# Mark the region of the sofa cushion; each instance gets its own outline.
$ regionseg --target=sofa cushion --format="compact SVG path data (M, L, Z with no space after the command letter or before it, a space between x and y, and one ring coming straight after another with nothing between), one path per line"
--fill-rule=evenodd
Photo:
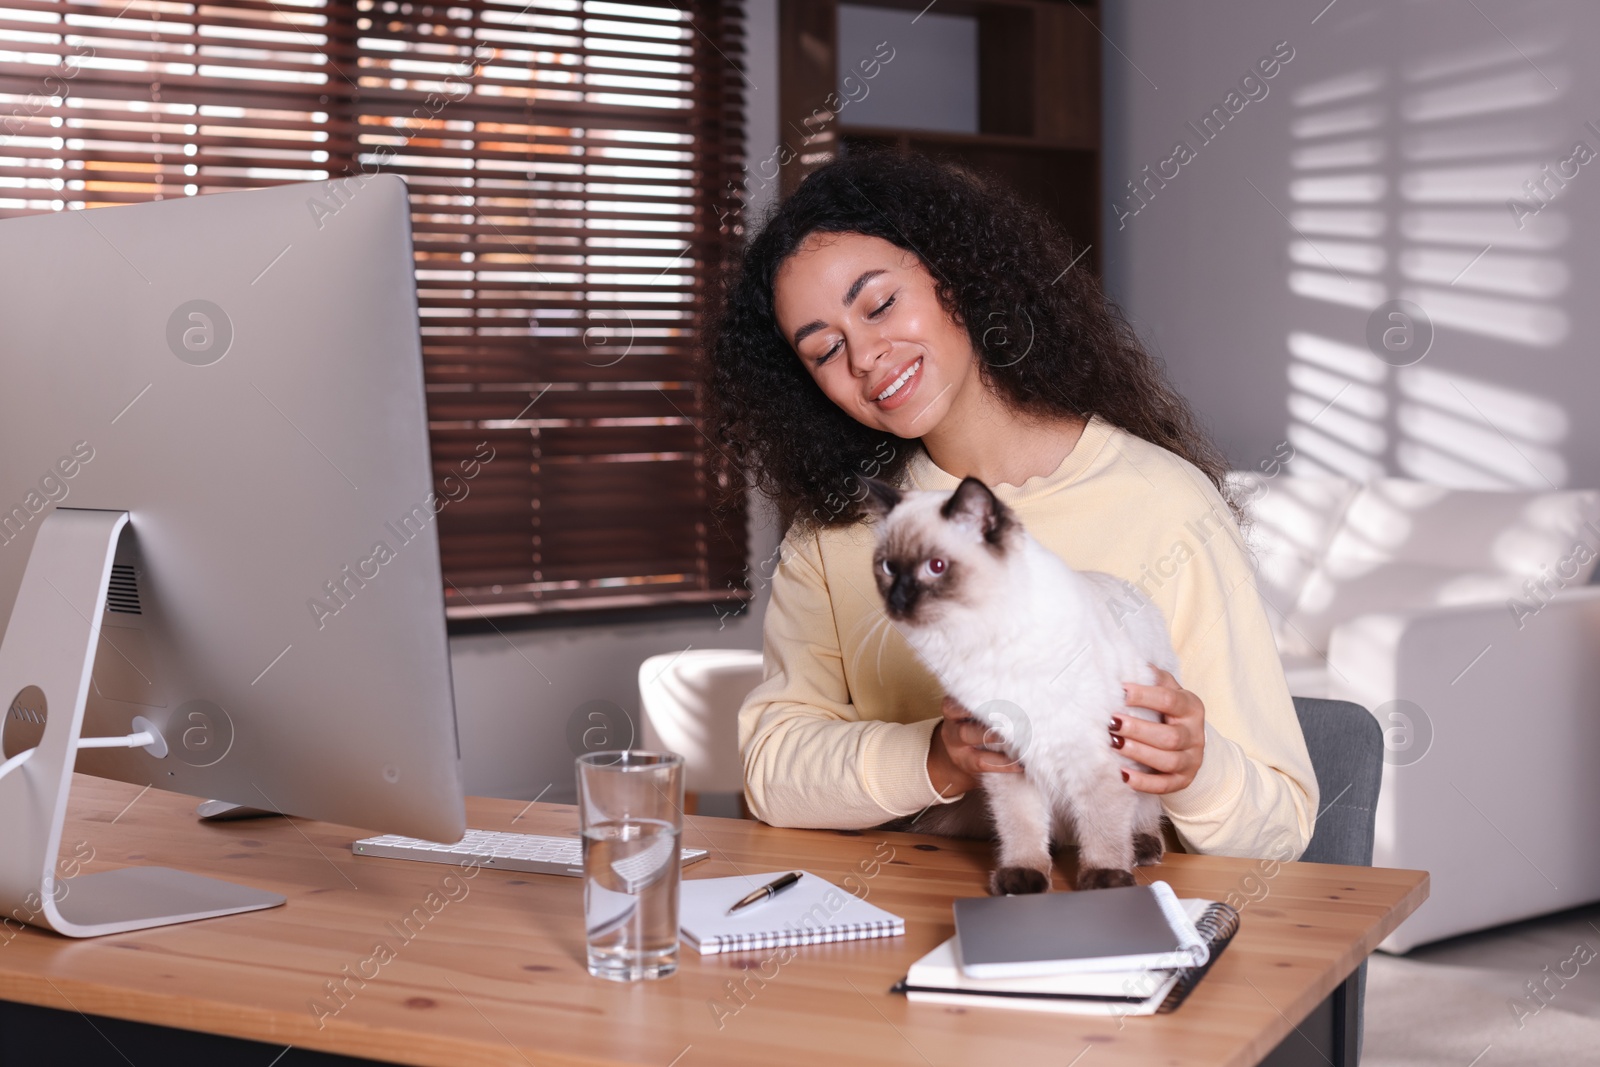
M1320 563L1347 507L1360 487L1356 482L1341 478L1298 478L1281 475L1272 478L1253 471L1231 471L1227 478L1238 491L1238 497L1251 521L1245 526L1244 537L1251 554L1259 593L1268 608L1268 615L1281 651L1294 644L1285 633L1285 621L1298 602L1307 579Z
M1290 695L1298 697L1329 698L1331 694L1329 670L1326 660L1314 654L1302 655L1283 655L1281 659Z
M1349 504L1325 554L1328 559L1357 563L1405 563L1480 573L1501 573L1532 577L1563 570L1559 585L1587 583L1594 570L1600 545L1600 491L1489 491L1453 489L1402 479L1379 479L1366 484Z
M1297 604L1286 621L1279 649L1285 660L1314 656L1326 659L1331 630L1344 621L1369 613L1413 611L1456 604L1502 601L1523 595L1524 576L1501 573L1463 572L1453 568L1411 563L1329 558L1309 576Z

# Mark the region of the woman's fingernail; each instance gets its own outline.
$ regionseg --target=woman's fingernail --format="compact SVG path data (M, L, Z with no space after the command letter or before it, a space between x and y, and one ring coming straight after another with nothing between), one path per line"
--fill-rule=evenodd
M1113 717L1111 720L1111 729L1114 731L1121 731L1123 723L1121 717Z
M1124 746L1125 739L1123 736L1113 735L1111 739L1111 744L1113 748L1120 749Z
M1124 769L1120 771L1122 779L1125 783L1130 781L1128 771Z

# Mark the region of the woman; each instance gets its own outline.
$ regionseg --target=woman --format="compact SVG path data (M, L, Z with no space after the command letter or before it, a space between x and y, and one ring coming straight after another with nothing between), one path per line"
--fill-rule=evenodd
M1127 704L1157 710L1164 722L1119 715L1108 726L1107 742L1152 769L1129 777L1132 788L1160 795L1180 846L1196 852L1294 859L1308 843L1318 802L1315 779L1230 501L1223 496L1225 463L1182 400L1045 215L984 178L914 155L882 152L849 156L817 170L772 214L729 281L710 352L708 379L714 437L775 503L785 535L765 623L765 682L749 695L738 717L748 804L757 817L780 826L868 828L959 800L987 774L1022 770L985 744L984 729L943 694L884 617L870 570L874 535L862 519L863 475L914 488L950 490L969 474L988 483L1035 537L1077 569L1111 572L1140 586L1168 620L1184 683L1161 671L1156 685L1126 685Z

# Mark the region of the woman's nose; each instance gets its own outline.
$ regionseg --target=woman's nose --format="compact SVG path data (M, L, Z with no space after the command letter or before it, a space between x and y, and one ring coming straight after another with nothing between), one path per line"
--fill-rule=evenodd
M873 334L852 339L848 346L852 367L857 376L868 376L889 353L891 345L885 340Z

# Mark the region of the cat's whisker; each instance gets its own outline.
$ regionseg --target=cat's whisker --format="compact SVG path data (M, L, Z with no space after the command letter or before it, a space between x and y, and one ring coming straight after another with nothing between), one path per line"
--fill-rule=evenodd
M881 614L870 622L861 640L856 646L852 655L851 664L853 668L872 640L874 634L887 620L887 616Z

